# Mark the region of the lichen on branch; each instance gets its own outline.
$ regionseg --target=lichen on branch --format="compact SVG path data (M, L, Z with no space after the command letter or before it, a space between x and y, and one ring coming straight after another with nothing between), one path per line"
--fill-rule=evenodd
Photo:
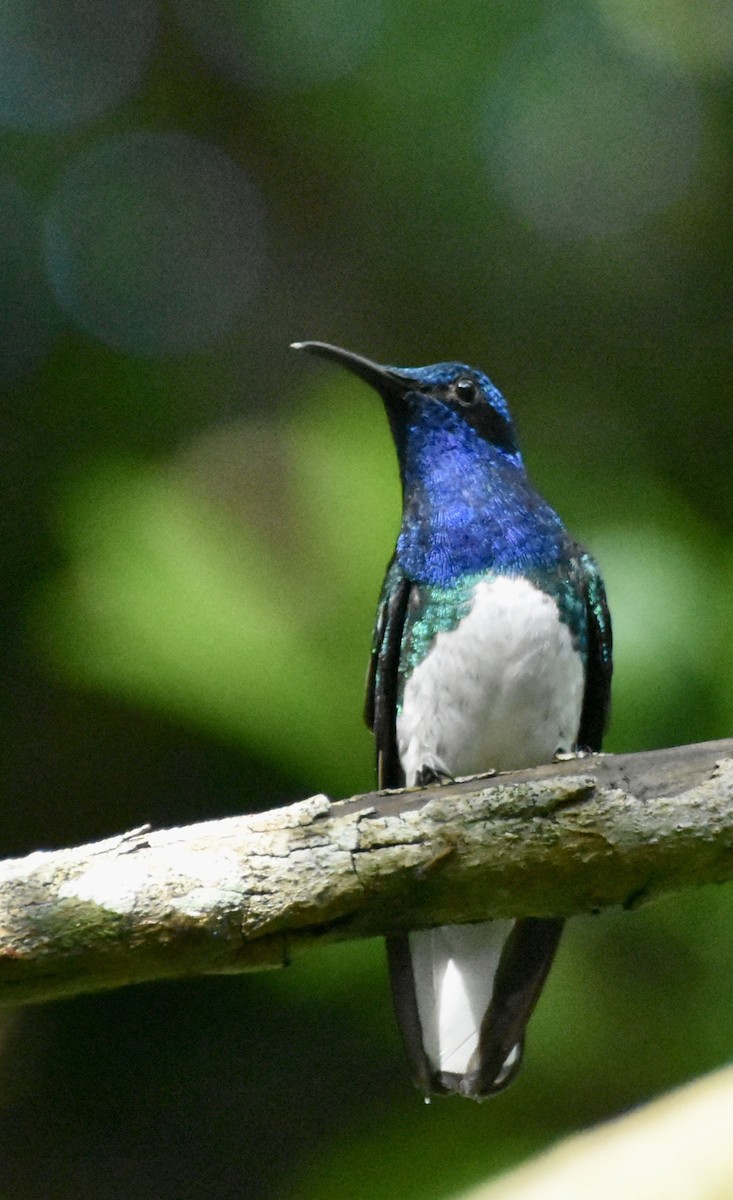
M0 1005L11 1006L148 980L244 970L283 964L296 952L327 940L369 936L433 925L511 916L564 916L619 905L629 906L685 887L733 879L733 739L729 740L637 754L589 756L495 777L480 777L436 787L366 795L335 802L321 795L269 812L153 832L145 828L79 848L42 852L0 863Z

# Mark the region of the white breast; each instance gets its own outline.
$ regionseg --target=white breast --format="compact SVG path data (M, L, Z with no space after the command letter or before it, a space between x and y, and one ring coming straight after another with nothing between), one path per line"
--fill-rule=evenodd
M554 600L525 579L501 576L476 584L471 609L454 631L438 633L430 651L408 679L397 719L397 745L408 785L414 783L418 771L427 765L454 777L491 769L512 770L549 761L558 750L569 751L576 742L583 700L584 674L582 661Z

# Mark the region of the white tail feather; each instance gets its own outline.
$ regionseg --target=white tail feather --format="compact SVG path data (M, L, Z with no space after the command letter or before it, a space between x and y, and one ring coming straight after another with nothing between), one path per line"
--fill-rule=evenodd
M515 923L510 920L498 920L479 924L449 926L410 933L409 938L417 1004L425 1052L432 1068L440 1072L464 1074L477 1047L481 1024L492 997L494 981L503 946Z

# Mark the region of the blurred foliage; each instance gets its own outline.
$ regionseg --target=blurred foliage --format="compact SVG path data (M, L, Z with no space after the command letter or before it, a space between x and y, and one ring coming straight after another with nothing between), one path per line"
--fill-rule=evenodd
M0 10L0 382L0 550L3 560L3 849L9 853L100 836L147 820L170 824L281 803L321 788L336 796L372 786L371 744L360 718L375 599L398 521L399 493L388 431L377 400L358 382L288 354L294 337L323 338L401 365L457 358L486 368L511 401L533 478L602 563L614 616L617 663L609 750L626 750L728 735L733 711L732 627L733 506L731 378L733 5L588 0L560 5L386 0L366 8L349 0L172 1L81 7L69 0L14 0ZM0 1190L15 1198L216 1197L446 1196L558 1138L718 1063L731 1054L731 888L688 894L644 912L573 921L531 1031L526 1065L515 1087L481 1108L457 1099L424 1107L407 1082L378 943L327 949L280 974L147 988L56 1005L6 1022L0 1049Z

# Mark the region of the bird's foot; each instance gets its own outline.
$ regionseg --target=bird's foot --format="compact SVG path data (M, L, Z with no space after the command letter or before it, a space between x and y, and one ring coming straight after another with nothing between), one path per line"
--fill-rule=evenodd
M581 748L570 751L556 751L552 761L558 763L584 759L591 756L596 757L603 756L600 751L594 751Z
M443 784L453 782L454 778L450 773L436 764L425 763L418 771L415 777L414 787L426 787L437 784Z

